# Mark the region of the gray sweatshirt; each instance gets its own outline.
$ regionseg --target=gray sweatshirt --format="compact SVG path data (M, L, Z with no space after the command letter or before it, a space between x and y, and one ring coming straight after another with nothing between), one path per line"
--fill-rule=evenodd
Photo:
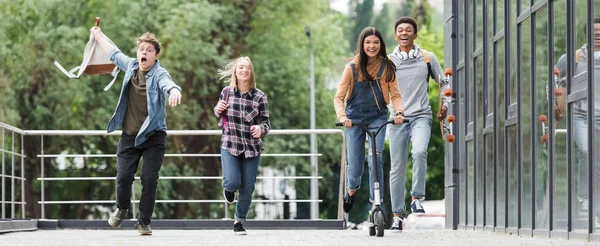
M432 118L432 111L429 103L428 90L428 67L424 60L421 50L417 44L414 44L414 48L418 55L414 58L409 58L405 60L401 59L399 46L396 46L392 53L388 57L393 61L396 67L396 76L400 92L402 96L402 103L404 107L404 115L408 117L424 116ZM442 99L442 105L448 108L451 98L443 96L443 90L449 87L448 81L444 78L444 73L437 59L433 53L429 52L432 77L436 83L442 83L442 87L440 91L440 96Z
M581 47L581 51L578 64L576 63L574 75L570 85L563 85L566 83L567 67L567 58L565 54L560 57L556 65L559 71L559 78L561 79L559 83L564 83L560 86L571 86L571 93L585 89L588 82L587 77L587 69L589 58L587 57L588 49L587 44L585 44ZM600 96L600 52L595 52L594 67L594 80L595 84L594 93L596 97ZM586 98L579 100L572 103L573 114L583 116L587 115L588 99ZM594 112L595 118L600 118L600 98L595 98L594 107Z

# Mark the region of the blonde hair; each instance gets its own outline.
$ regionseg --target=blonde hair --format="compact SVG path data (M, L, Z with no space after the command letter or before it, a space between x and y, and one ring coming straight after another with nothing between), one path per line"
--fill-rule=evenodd
M256 88L256 83L254 74L254 67L249 57L245 56L246 57L240 57L230 61L230 62L226 64L223 68L218 70L218 74L221 76L219 80L225 80L225 82L228 78L230 82L230 87L235 88L237 88L237 80L236 73L237 67L240 61L244 59L248 61L250 65L251 74L248 82L251 89L252 88Z

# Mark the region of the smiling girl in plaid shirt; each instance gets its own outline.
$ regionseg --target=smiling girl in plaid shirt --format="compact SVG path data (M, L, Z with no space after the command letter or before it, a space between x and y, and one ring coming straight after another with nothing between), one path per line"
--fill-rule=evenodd
M219 71L222 79L230 79L230 85L222 90L217 104L214 109L214 114L223 119L219 124L223 129L221 141L221 152L223 175L223 181L222 186L225 199L229 203L233 203L235 199L235 192L239 190L233 229L235 234L240 235L247 234L241 223L245 220L252 201L252 197L261 153L263 149L263 144L260 138L270 132L270 125L267 96L256 87L253 65L249 57L240 57L226 65L224 69Z

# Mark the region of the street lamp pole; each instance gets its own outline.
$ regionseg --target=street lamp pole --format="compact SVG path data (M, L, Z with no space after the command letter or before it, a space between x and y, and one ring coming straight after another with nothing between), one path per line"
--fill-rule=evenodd
M310 196L312 201L310 211L311 219L319 219L319 209L317 199L318 201L318 179L314 178L318 176L318 163L316 154L317 150L316 134L311 132L310 137L310 148L311 158L310 156L311 164L312 176L310 188ZM313 130L316 128L315 117L315 85L314 62L314 53L312 43L310 27L306 25L305 29L305 33L308 38L309 42L310 54L310 129Z

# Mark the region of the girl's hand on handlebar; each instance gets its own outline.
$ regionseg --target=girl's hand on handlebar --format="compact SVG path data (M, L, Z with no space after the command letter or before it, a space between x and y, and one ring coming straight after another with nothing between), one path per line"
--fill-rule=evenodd
M401 115L396 115L394 119L394 125L398 125L403 123L404 121L404 117Z
M353 127L352 126L352 121L350 119L346 118L342 118L341 121L344 127L349 128Z

